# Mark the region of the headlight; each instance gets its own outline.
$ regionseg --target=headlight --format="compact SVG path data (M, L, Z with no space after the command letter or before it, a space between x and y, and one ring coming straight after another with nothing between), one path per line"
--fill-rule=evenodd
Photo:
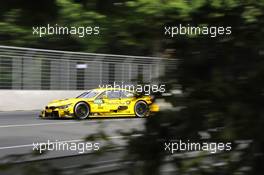
M68 104L66 105L57 107L60 109L66 109L72 104Z

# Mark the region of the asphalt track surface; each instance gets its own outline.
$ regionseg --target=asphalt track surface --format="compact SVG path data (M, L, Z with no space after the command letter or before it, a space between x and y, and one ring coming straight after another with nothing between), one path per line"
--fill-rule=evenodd
M59 119L42 119L38 118L39 111L16 111L14 112L0 112L0 160L3 161L9 155L31 153L33 149L33 143L45 143L49 141L53 142L57 141L76 142L81 141L87 136L94 133L101 131L105 132L109 137L111 141L118 145L122 145L125 142L123 138L119 133L119 131L125 132L133 130L142 130L144 127L144 123L146 119L142 118L96 118L80 121L72 119L63 120ZM39 159L51 158L79 154L78 151L67 151L50 151ZM100 147L104 146L104 142L100 143Z

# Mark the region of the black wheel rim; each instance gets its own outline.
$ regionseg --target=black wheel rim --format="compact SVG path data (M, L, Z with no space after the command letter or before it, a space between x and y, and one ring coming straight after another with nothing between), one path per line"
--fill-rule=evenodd
M89 111L88 107L85 105L81 104L82 105L78 105L76 108L76 113L79 118L85 118L87 115Z
M136 107L136 114L139 116L144 116L145 114L148 110L148 108L146 104L142 102L141 102L137 104Z

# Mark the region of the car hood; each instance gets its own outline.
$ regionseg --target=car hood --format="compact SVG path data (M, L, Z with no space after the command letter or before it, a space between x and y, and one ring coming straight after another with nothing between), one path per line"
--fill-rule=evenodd
M57 107L58 106L62 106L70 104L77 103L79 101L89 101L93 99L84 98L86 99L80 98L68 98L70 99L55 100L54 100L49 103L48 104L49 108L51 106Z

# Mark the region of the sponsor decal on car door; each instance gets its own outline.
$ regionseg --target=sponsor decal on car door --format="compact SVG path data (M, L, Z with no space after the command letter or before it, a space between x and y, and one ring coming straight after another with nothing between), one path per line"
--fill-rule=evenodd
M120 91L116 91L112 90L114 91L108 91L106 92L107 98L104 100L106 109L109 113L110 112L117 111L119 106L120 106L121 99L120 98Z
M120 92L118 91L106 91L100 95L96 100L94 100L95 107L97 112L107 112L116 111L118 108L120 104Z

